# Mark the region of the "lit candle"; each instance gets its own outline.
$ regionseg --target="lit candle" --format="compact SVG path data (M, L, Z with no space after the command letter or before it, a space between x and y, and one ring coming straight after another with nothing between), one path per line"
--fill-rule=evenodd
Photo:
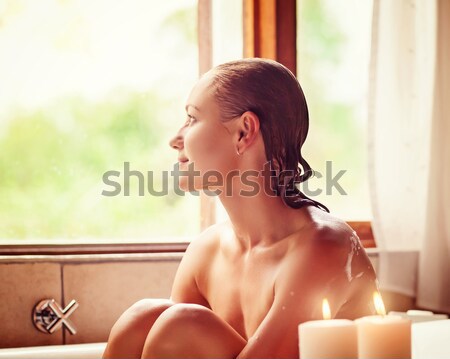
M411 320L393 315L386 316L385 308L380 293L374 293L374 303L378 315L364 317L356 320L357 328L359 358L363 359L376 358L380 359L385 358L393 359L398 358L411 358Z
M331 314L328 301L324 298L322 308L324 320L309 321L299 325L299 337L300 359L337 358L346 358L350 359L358 357L357 346L357 338L356 327L353 321L342 319L337 319L331 320Z

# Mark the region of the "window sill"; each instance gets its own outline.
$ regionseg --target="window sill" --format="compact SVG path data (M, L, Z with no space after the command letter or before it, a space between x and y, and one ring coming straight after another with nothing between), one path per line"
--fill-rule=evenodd
M184 253L190 242L194 237L173 237L171 238L124 239L120 239L120 243L112 243L114 239L98 239L94 238L82 239L50 239L28 240L0 240L0 256L17 255L71 255L94 254L121 254L144 253ZM376 248L370 221L349 221L348 223L356 232L365 248Z
M31 255L77 255L100 254L121 254L144 253L184 253L192 237L181 237L180 238L160 239L135 240L129 241L121 240L121 243L111 243L111 240L49 240L19 240L1 241L0 250L0 256Z
M376 245L375 240L373 234L371 223L370 221L348 221L347 224L354 229L360 239L362 244L364 248L376 248Z

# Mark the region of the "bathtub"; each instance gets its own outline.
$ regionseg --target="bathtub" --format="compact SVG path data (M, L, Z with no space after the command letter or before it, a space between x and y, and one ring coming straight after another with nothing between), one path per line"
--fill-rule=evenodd
M0 359L56 359L97 359L101 358L107 343L90 343L88 344L55 345L49 346L29 347L0 349Z

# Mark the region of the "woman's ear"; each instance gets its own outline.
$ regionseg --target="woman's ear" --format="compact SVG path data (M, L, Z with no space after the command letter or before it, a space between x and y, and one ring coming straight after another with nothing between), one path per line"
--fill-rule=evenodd
M240 154L244 153L246 149L253 144L257 137L259 133L260 127L260 122L258 116L254 112L250 111L245 111L240 117L238 121L237 132L237 144L236 142L237 149Z

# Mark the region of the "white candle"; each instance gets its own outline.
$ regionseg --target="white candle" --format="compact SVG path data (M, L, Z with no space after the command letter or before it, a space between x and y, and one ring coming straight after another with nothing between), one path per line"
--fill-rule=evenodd
M450 347L449 342L450 324L450 320L433 321L424 323L412 323L412 355L415 359L450 358Z
M408 310L405 314L405 312L390 311L387 315L396 315L401 317L410 319L412 324L422 322L434 321L439 320L444 320L449 318L446 314L436 314L430 311L416 310Z
M328 301L324 298L323 305L323 312L324 320L319 320L306 322L299 325L299 337L300 359L317 359L334 358L338 359L343 358L354 359L358 357L357 344L357 338L356 327L353 321L343 319L339 320L330 320L330 311Z
M381 297L377 292L374 296L375 307L380 315L368 316L356 320L357 328L358 346L359 358L364 359L378 358L379 359L387 358L392 359L400 358L404 359L411 358L411 320L394 315L386 316L384 306L382 302Z

